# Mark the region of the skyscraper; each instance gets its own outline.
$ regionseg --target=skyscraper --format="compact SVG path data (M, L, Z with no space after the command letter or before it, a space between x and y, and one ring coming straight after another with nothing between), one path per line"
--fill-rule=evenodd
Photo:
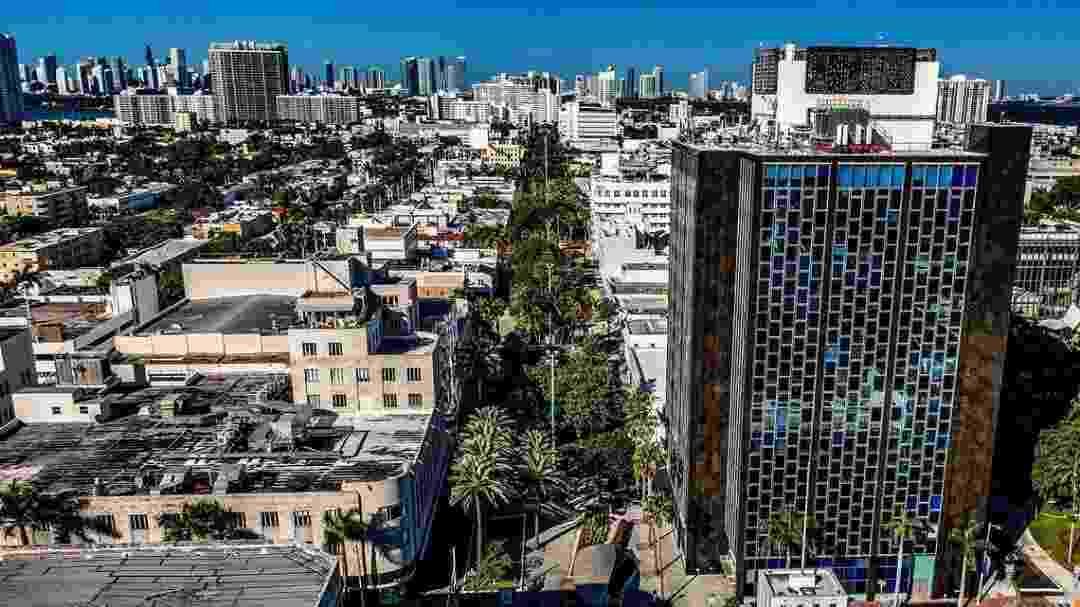
M642 73L639 78L638 94L642 98L655 98L659 96L657 80L655 73Z
M449 62L446 66L446 91L456 91L460 92L462 90L459 86L459 77L458 66L456 62Z
M688 91L689 98L702 99L707 96L708 86L708 82L707 71L702 71L689 74Z
M739 594L749 592L757 569L785 566L785 554L766 537L767 520L780 511L803 513L814 523L805 554L792 554L794 566L831 567L854 594L877 589L874 578L895 579L898 545L886 526L897 509L927 522L937 533L907 542L904 586L917 594L941 594L957 549L944 540L963 512L984 509L989 501L992 441L1009 319L1011 290L1032 128L980 124L968 130L967 150L876 154L729 147L714 149L676 144L673 158L667 408L676 537L690 572L716 572L724 561L734 563Z
M618 88L617 71L615 65L608 65L607 70L598 73L596 78L597 86L597 96L600 103L605 106L611 106L615 101L618 95Z
M663 66L655 65L653 70L653 74L655 78L657 91L656 96L663 97L666 92L666 84L664 78L664 71Z
M173 81L178 88L183 89L189 89L191 85L186 61L186 53L184 49L178 48L170 48L169 51L170 68Z
M422 96L429 96L433 94L435 90L435 63L430 58L424 57L420 57L416 59L418 79L417 84L418 94Z
M628 98L636 98L638 95L638 79L636 67L631 66L626 69L624 96Z
M22 86L20 82L16 43L14 36L7 34L0 34L0 124L16 122L22 120L24 111Z
M1007 97L1006 80L994 80L994 95L993 100L996 102L1004 101Z
M230 43L212 43L208 51L213 77L213 92L222 121L230 124L242 121L273 121L276 117L275 97L288 93L288 54L286 45L278 43L257 43L253 41L237 41Z
M127 88L127 68L123 58L118 56L112 59L111 67L113 74L114 85L117 92Z
M464 91L468 86L467 64L465 56L459 56L455 58L457 82L454 88Z
M334 65L332 61L326 60L324 63L324 73L323 75L325 88L333 89L335 82Z
M450 88L447 77L447 62L445 56L439 56L435 65L436 75L436 83L435 88L439 91L446 91Z
M156 62L150 44L145 44L145 61L147 65L152 67L156 67Z
M54 52L40 59L40 65L39 69L43 75L42 82L53 85L56 85L56 72L58 65L57 57Z
M968 79L962 75L956 75L947 80L938 80L937 109L937 121L957 124L966 124L986 121L991 97L990 82L982 79Z
M385 88L385 70L380 66L369 66L367 73L368 88L379 89Z
M401 89L408 96L415 96L419 95L419 80L418 59L415 57L406 57L401 60L400 69Z

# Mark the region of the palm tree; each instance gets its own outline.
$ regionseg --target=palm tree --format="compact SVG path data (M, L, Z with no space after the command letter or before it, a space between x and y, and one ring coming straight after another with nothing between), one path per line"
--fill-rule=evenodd
M534 429L526 432L523 442L519 450L520 463L519 471L526 486L531 488L535 501L534 523L535 537L539 538L540 514L541 500L549 497L551 493L565 488L565 481L558 476L559 450L550 444L546 434L542 431Z
M957 546L961 555L961 579L957 602L957 607L963 607L963 598L966 587L966 573L973 568L976 561L976 549L978 542L978 526L974 512L967 512L962 515L957 526L950 530L948 538L949 542Z
M768 543L785 552L785 568L790 568L791 547L800 543L801 539L801 525L796 525L794 513L786 509L779 512L773 512L764 526L764 530Z
M160 526L164 531L164 542L189 541L204 541L208 539L255 539L259 537L253 530L239 528L237 524L238 520L235 513L224 507L220 501L213 499L197 499L184 504L181 513L161 513L158 520Z
M7 529L18 529L22 545L31 545L31 539L26 528L51 529L58 543L69 543L73 535L84 542L94 543L94 536L120 537L110 522L83 516L80 511L78 497L72 491L53 494L40 492L28 481L2 481L0 485L0 525Z
M465 511L473 510L476 520L476 544L477 564L482 555L483 537L483 505L496 506L508 502L511 495L510 487L504 478L505 473L494 457L486 457L480 454L466 452L451 468L450 476L451 490L450 505L461 505Z
M903 508L898 506L891 519L884 527L892 532L898 543L896 583L895 588L895 592L898 598L901 592L901 587L903 563L904 543L906 540L911 539L914 534L915 528L915 520Z

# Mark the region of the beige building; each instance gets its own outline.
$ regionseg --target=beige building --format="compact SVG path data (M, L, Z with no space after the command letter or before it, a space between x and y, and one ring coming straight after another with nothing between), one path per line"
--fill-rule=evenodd
M241 240L245 240L266 234L273 230L274 225L272 212L268 210L250 209L232 210L219 212L198 220L192 225L192 236L197 239L208 239L218 234L234 235Z
M189 132L197 128L198 122L198 116L193 112L182 111L174 113L174 129L176 133Z
M481 161L500 167L510 169L519 167L525 155L525 146L517 144L501 143L490 144L481 150Z
M0 193L0 207L10 215L33 215L49 221L55 227L72 227L85 225L89 217L89 209L87 199L87 189L83 187L67 187L44 192L8 193Z
M10 282L18 272L32 272L97 265L101 260L104 253L104 231L100 228L72 228L55 230L0 246L0 282Z
M117 537L95 537L104 544L155 544L165 541L163 522L197 499L213 499L232 512L232 527L246 529L274 544L323 544L323 514L359 508L366 520L376 516L390 532L386 551L372 554L370 545L350 544L336 550L343 573L354 585L365 570L370 582L392 585L407 578L429 542L435 506L445 480L451 442L434 412L352 419L279 403L283 384L274 375L243 375L201 380L189 386L105 393L81 406L97 412L94 423L76 423L45 408L38 417L24 417L0 437L0 477L33 482L45 491L75 491L83 512L114 528ZM25 545L16 529L0 532L0 545ZM52 543L49 534L32 533L32 543ZM369 565L376 558L378 578Z

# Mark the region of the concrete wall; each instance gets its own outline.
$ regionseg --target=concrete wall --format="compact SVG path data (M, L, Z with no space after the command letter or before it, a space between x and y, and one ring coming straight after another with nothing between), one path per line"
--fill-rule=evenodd
M343 286L323 270L306 261L284 262L261 261L242 263L195 263L182 265L187 298L194 300L236 296L248 296L256 294L274 294L299 296L308 291L330 292L343 290ZM319 262L347 285L351 283L348 260L326 260Z
M29 330L25 330L10 337L0 345L0 424L6 423L16 415L11 393L24 386L37 384L37 372Z
M289 349L288 335L230 334L211 333L205 334L190 333L178 335L118 336L114 337L114 345L120 353L153 357L173 356L179 357L197 354L237 355L242 354L288 354Z

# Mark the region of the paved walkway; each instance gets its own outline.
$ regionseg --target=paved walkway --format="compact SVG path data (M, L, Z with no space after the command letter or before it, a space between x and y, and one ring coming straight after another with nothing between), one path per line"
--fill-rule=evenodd
M1036 541L1029 531L1025 531L1023 538L1023 553L1028 562L1035 566L1045 575L1056 583L1061 588L1063 593L1070 594L1074 588L1074 579L1072 573L1050 556Z

